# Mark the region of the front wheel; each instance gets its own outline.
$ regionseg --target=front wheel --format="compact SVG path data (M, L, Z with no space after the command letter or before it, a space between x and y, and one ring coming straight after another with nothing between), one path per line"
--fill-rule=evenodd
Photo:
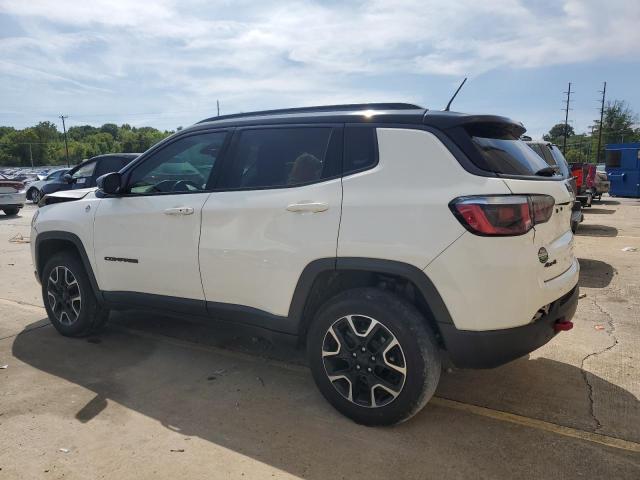
M58 332L65 336L79 337L88 335L96 331L106 322L109 312L99 306L86 271L77 256L70 252L61 252L54 255L45 265L42 275L42 290L43 300L49 319Z
M309 330L307 338L307 355L314 379L322 394L340 412L358 423L369 425L388 425L403 422L419 412L434 394L441 372L440 352L435 339L424 318L412 304L398 296L375 288L361 288L347 291L329 300L320 310Z

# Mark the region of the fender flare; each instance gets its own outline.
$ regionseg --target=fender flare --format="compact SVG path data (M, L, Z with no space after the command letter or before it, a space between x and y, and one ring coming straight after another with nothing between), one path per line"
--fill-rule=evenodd
M74 246L78 253L88 276L95 295L99 302L103 302L102 292L100 290L91 264L81 239L75 234L65 231L47 231L38 234L35 239L34 260L37 278L41 280L42 272L39 271L40 260L40 254L43 243L53 240L68 242Z
M293 295L288 316L290 323L297 326L298 331L304 324L304 310L315 281L321 273L328 271L362 271L388 274L404 278L412 282L417 288L425 300L436 322L454 326L450 313L435 286L424 271L412 265L398 261L361 257L339 257L337 258L327 258L315 260L308 264L301 274Z

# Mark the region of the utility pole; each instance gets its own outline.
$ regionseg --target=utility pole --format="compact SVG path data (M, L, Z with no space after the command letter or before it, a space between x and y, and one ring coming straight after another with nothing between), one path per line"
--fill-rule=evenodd
M62 119L64 137L65 147L66 157L67 167L71 166L70 165L69 160L69 156L67 138L65 122L65 118L68 118L68 116L60 115L61 121Z
M220 116L220 109L219 100L216 101L217 105L217 116Z
M566 144L568 132L568 115L570 107L571 84L569 81L568 87L567 95L565 111L564 133L563 138L563 155L566 155Z
M600 114L599 135L598 140L596 156L596 163L599 163L600 157L601 142L602 138L603 124L603 116L605 103L606 87L606 80L603 85L603 90L599 93L602 93L601 105Z
M33 144L29 143L29 147L30 159L31 166L33 169L34 165L32 153L32 145Z

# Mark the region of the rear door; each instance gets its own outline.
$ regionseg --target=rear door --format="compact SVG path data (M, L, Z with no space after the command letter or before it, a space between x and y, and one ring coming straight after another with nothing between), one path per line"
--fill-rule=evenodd
M315 259L335 258L342 197L340 166L342 151L342 127L338 125L288 126L249 127L236 130L220 181L203 207L200 247L200 264L204 291L210 313L239 306L282 317L287 315L296 285L304 268ZM252 319L244 316L249 323Z

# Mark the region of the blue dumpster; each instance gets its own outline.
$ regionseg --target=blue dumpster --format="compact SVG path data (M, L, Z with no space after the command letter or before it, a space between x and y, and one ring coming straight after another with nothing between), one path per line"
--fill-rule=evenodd
M629 143L625 144L610 144L605 146L605 168L610 184L610 195L614 196L629 197L640 197L640 143Z

